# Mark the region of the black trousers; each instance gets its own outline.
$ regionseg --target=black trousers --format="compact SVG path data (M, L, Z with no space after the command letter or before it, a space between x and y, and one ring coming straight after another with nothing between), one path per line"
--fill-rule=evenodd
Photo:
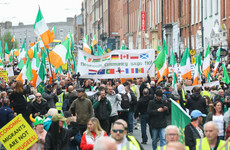
M101 126L104 131L108 134L109 132L109 119L105 119L107 120L99 120Z
M119 119L118 115L116 115L109 118L109 135L110 133L111 127L114 122Z
M119 120L120 119L121 119L125 120L128 125L129 112L130 111L118 111Z
M82 136L83 134L86 130L87 129L87 125L79 125L81 124L78 125L80 133Z

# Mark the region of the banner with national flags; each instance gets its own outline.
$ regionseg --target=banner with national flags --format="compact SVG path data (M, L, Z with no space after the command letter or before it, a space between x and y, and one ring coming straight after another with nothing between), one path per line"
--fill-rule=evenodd
M178 103L171 99L170 98L171 102L171 125L174 125L178 127L180 132L180 142L183 143L184 143L185 138L184 135L184 131L187 124L190 123L191 120L190 117L185 111Z
M129 78L146 77L147 75L147 71L149 71L150 78L154 76L155 70L153 66L154 50L143 50L139 51L135 50L113 50L112 52L104 54L105 55L97 56L91 55L83 51L78 51L78 65L77 69L80 74L80 78L106 79L111 78ZM136 59L136 58L140 58L141 59Z

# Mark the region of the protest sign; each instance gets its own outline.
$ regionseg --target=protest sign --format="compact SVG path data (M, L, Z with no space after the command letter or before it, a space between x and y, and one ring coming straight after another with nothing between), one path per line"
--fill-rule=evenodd
M149 71L149 76L153 78L155 71L153 63L154 59L154 50L115 50L111 52L101 56L94 56L86 53L82 51L78 51L78 71L80 74L80 78L106 79L111 78L128 78L147 77L147 71Z
M7 150L18 150L27 149L33 145L37 140L37 136L33 129L30 126L22 116L20 113L19 115L12 120L3 127L0 130L0 141L4 146Z
M0 70L0 78L3 78L7 83L7 71L5 70Z
M8 75L7 76L9 77L14 76L13 67L7 67L6 70Z

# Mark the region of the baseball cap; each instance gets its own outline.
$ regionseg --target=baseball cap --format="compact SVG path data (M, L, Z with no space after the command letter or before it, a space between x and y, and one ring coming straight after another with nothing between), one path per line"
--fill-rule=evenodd
M191 113L191 115L192 119L196 119L198 117L203 116L201 117L206 117L206 114L202 114L201 111L197 110L193 110Z
M83 88L79 88L75 91L81 92L85 92L85 89Z
M52 117L52 121L66 121L67 119L60 114L56 114Z

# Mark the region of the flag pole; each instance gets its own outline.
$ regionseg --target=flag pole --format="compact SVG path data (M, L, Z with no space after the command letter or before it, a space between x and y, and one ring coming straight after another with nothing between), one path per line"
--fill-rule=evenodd
M52 69L50 61L49 52L48 54L48 49L45 47L46 50L48 55L49 63L50 65L51 77L53 81L53 76ZM51 82L52 84L52 81Z

